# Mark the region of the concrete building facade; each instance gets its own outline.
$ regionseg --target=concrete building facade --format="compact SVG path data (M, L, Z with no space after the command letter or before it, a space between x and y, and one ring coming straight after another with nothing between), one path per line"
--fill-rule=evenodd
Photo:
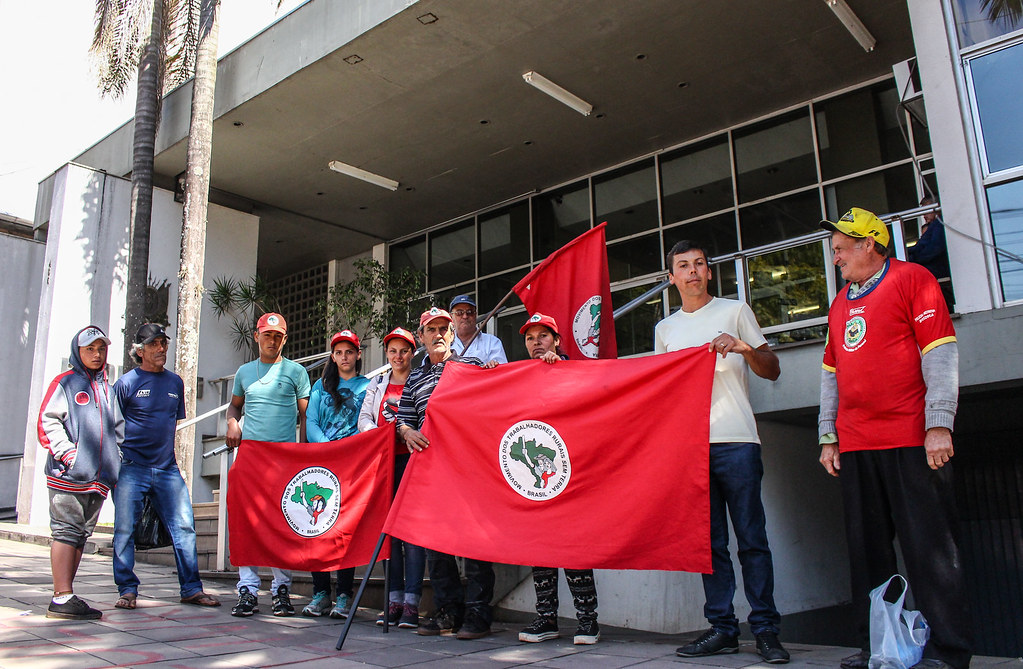
M664 252L677 238L701 238L715 257L716 292L749 301L778 352L783 374L776 383L755 379L751 387L765 449L764 495L776 564L778 602L792 630L809 630L849 601L840 491L817 464L816 419L818 383L827 308L840 286L817 222L859 205L884 215L913 209L924 194L938 194L946 227L961 355L961 406L956 432L964 540L975 605L979 653L1021 654L1023 534L1023 453L1015 446L1023 360L1015 343L1023 333L1023 79L1023 27L1018 14L995 15L982 0L786 0L771 3L647 1L623 4L609 0L489 2L474 0L311 0L220 61L211 198L248 230L248 248L231 247L231 259L278 280L324 265L332 278L354 257L371 254L395 269L406 265L423 271L438 302L467 291L487 310L523 275L564 242L606 219L614 304L619 307L664 279ZM601 621L669 633L702 627L700 578L688 574L600 572ZM184 167L190 84L166 96L156 158L157 179L169 188ZM651 353L653 324L677 307L677 296L664 290L617 323L621 357ZM77 157L77 162L121 176L131 171L131 123ZM516 331L526 315L514 301L488 328L504 340L511 358L525 357ZM539 72L593 106L586 116L524 83L527 72ZM899 258L920 234L917 218L896 218L891 225ZM346 163L396 182L392 191L333 171L331 161ZM501 601L506 608L528 610L532 603L528 579ZM226 273L209 251L207 276Z

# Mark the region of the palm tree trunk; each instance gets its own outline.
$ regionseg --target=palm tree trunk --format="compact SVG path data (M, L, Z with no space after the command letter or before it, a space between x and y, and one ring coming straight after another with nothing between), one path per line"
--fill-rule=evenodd
M195 416L199 340L211 158L219 24L219 0L201 0L199 35L187 152L186 179L178 294L176 362L177 372L184 381L186 415ZM178 431L175 446L176 456L190 492L192 488L192 473L195 444L195 430L194 426Z
M163 65L164 13L163 0L154 0L150 35L139 62L133 143L132 194L130 209L130 232L126 302L123 363L125 372L137 366L130 354L134 333L144 323L152 211L154 154L163 82Z

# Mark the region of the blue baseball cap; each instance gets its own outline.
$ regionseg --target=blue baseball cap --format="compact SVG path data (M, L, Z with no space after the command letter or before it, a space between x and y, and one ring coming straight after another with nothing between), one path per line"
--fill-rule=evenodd
M473 307L473 308L477 308L477 303L473 298L466 294L462 294L453 298L449 306L449 310L453 310L456 305L461 304L467 304Z

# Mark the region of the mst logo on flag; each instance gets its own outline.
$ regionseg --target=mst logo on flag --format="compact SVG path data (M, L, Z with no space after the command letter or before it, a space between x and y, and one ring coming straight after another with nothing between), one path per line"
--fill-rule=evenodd
M332 527L338 518L340 510L341 487L336 474L324 467L311 467L301 471L289 482L281 499L281 509L285 519L292 530L301 537L313 537L321 535Z
M393 474L394 428L387 425L334 442L318 443L283 443L243 441L229 473L227 497L231 563L237 565L259 565L307 571L328 571L367 564L377 542L390 505ZM380 559L387 559L390 542L386 542Z
M593 295L579 307L572 322L572 334L579 350L584 356L594 359L598 358L600 336L602 299L600 295Z
M557 496L567 487L571 474L571 465L567 448L559 433L550 425L537 421L520 421L511 427L505 434L501 442L499 460L504 477L513 490L527 499L548 500Z
M503 563L553 565L566 568L649 569L710 572L709 413L715 354L701 347L636 359L616 360L519 361L487 369L457 362L448 363L428 403L423 430L431 444L411 457L385 526L385 532L405 541L450 554ZM443 504L423 502L435 498L442 490Z

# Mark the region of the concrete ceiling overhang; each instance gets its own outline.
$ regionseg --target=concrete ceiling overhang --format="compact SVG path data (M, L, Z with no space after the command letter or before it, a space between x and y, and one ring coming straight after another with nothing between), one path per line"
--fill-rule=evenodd
M365 250L380 241L393 239L525 193L548 188L580 176L891 72L891 64L914 55L906 0L852 0L848 2L877 40L876 49L865 53L822 0L635 0L421 0L218 117L215 124L212 187L279 211L261 214L260 268L276 276ZM585 117L525 84L521 74L534 69L594 105L593 115ZM331 160L340 160L400 182L394 192L328 170ZM184 139L158 154L155 170L166 179L185 169Z

